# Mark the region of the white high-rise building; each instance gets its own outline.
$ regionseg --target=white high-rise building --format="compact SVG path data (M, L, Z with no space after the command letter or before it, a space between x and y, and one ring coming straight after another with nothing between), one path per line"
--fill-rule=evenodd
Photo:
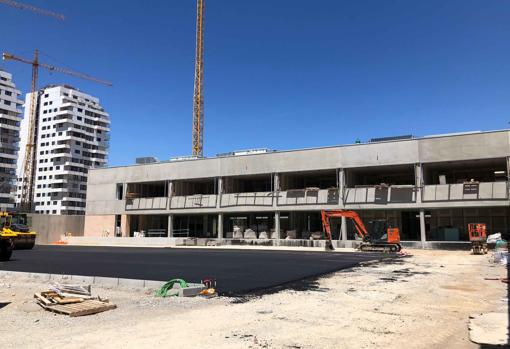
M109 114L104 111L97 98L84 93L70 86L64 85L51 86L38 90L36 121L36 132L34 194L34 209L36 213L72 215L83 215L85 210L88 169L102 167L106 165L107 161L110 125ZM18 182L17 203L21 200L22 177L24 153L24 149L28 136L28 119L30 111L31 93L26 96L25 117L21 125L21 146L20 157L18 161Z
M19 99L21 92L17 90L12 79L12 75L0 69L0 209L2 210L14 207L14 198L16 186L16 163L18 155L19 145L19 137L21 117L21 109L23 101Z

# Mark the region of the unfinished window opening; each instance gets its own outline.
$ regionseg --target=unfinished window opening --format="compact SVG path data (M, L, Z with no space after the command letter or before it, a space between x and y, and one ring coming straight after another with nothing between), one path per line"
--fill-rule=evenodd
M130 215L129 219L130 233L131 237L135 236L154 237L163 237L167 236L168 220L168 215Z
M272 175L269 174L265 175L246 176L232 177L225 177L223 181L223 193L240 193L263 192L269 192L273 191L272 187L273 183L272 179Z
M216 178L205 178L204 179L182 180L177 180L173 182L173 195L176 196L205 195L212 195L216 194L217 189Z
M217 215L212 215L175 215L173 221L173 237L184 237L207 238L217 238Z
M501 158L499 159L494 159L470 161L449 162L425 164L423 166L423 173L424 183L429 185L440 184L452 184L470 182L493 182L506 181L508 177L506 165L506 159Z
M337 179L336 170L329 170L325 171L302 172L292 173L283 173L279 175L280 181L280 190L284 191L289 190L307 189L311 188L324 189L328 189L337 188Z
M116 185L116 199L119 200L123 200L123 193L124 185L121 183Z
M415 185L415 173L413 165L403 165L401 166L387 166L347 169L345 170L346 178L346 186L352 188L357 187L368 186L391 185Z
M257 212L255 213L237 213L226 215L224 217L225 237L235 239L266 239L277 238L274 234L275 230L274 223L274 212Z
M322 229L322 223L320 211L312 211L298 212L292 211L290 212L282 212L280 215L280 238L285 239L312 239L316 240L325 238ZM340 228L340 226L337 220L332 220L331 224L333 239L338 239Z
M159 197L167 197L167 188L168 186L166 181L161 181L159 182L137 183L129 183L127 187L126 199L144 198Z

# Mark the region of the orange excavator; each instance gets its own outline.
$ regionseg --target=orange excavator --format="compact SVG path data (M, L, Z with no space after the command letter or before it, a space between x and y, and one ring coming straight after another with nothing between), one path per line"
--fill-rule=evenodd
M321 212L323 228L327 238L326 249L330 250L334 250L332 242L332 238L330 220L332 218L338 218L345 217L351 219L353 222L358 236L363 240L359 248L360 250L365 251L399 252L401 249L399 228L388 227L386 220L375 220L370 222L370 233L366 228L363 222L359 216L355 211L345 210L322 210Z

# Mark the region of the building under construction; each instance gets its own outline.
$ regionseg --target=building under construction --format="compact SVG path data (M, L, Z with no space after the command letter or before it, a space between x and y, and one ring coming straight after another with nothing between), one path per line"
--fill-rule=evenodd
M27 94L26 99L25 116L21 124L21 148L18 163L18 184L16 199L17 203L21 204L22 195L25 152L27 142L29 135L29 116L32 100L36 103L34 119L35 134L33 149L34 154L33 203L33 212L44 214L83 215L85 211L85 201L87 189L87 178L89 169L106 165L108 153L110 124L109 115L101 105L99 99L68 85L50 85L36 91L36 98L32 99L32 93Z
M21 93L16 87L13 81L11 74L3 70L0 70L0 143L0 210L11 209L14 207L14 193L16 186L16 164L18 156L19 144L20 137L19 137L21 117L21 109L23 102L20 98Z
M213 158L180 159L118 167L94 169L89 172L85 226L85 236L133 236L183 238L200 245L212 241L274 244L309 245L310 241L322 239L320 211L324 209L348 209L357 211L364 220L384 218L393 226L400 228L402 240L426 243L432 241L467 241L467 223L485 222L490 232L510 233L509 173L510 169L510 130L496 131L432 136L417 138L409 136L385 139L375 139L368 143L288 151L259 150L221 154ZM355 231L348 221L332 223L333 237L345 246L355 239Z

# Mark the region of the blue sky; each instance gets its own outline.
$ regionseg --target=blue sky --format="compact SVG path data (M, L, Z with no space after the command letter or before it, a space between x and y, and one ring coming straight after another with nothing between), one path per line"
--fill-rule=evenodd
M208 0L206 4L205 63L205 121L204 152L206 156L239 149L266 147L274 149L290 149L352 143L358 138L365 141L371 138L404 134L423 135L474 130L508 129L510 117L510 0L429 0L425 1L337 0ZM156 156L162 160L174 156L190 154L195 40L195 0L143 1L112 1L22 0L33 5L63 13L67 18L64 22L0 5L0 50L30 57L35 47L44 52L41 61L78 70L113 82L114 86L110 88L59 74L40 73L40 85L52 83L68 83L100 98L112 121L110 165L131 164L137 156ZM16 84L26 93L30 87L30 68L21 64L5 61L0 67L13 73Z

